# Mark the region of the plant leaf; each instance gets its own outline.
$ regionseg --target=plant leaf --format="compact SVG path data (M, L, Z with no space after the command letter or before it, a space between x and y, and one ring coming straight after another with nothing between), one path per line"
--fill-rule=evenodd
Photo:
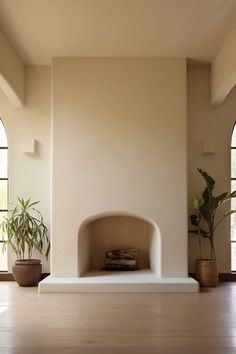
M42 215L32 207L40 202L32 202L30 198L26 199L17 197L18 201L15 207L3 221L0 226L4 239L5 235L7 238L3 244L5 250L7 244L11 247L13 251L16 255L18 259L23 259L26 251L29 259L31 258L34 250L36 250L42 253L45 244L46 246L45 256L47 257L50 249L50 242L47 234L48 232L47 228L44 224ZM38 215L36 218L34 214Z
M215 185L215 180L210 176L209 176L207 172L202 170L203 169L198 168L199 173L202 175L205 180L207 185L210 190L213 190Z
M198 198L200 197L193 197L191 203L193 208L197 210L199 210L202 205L203 205L204 201L202 197Z

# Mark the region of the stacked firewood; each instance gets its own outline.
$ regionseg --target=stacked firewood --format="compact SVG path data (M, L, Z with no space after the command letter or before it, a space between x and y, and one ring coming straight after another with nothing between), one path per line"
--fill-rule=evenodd
M111 250L107 251L105 256L103 269L105 270L114 271L122 271L133 270L137 270L137 262L138 250L135 248L131 249L119 249Z

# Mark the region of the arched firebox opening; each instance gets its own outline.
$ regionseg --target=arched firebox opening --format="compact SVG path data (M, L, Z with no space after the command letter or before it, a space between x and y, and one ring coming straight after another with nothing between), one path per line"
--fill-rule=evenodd
M158 277L161 277L161 240L159 228L155 223L148 219L139 216L121 212L113 212L111 213L105 213L93 216L85 220L80 227L78 237L78 273L80 277L92 271L98 271L102 269L106 252L115 249L126 249L135 248L138 250L137 263L139 270L147 271L148 270L153 273Z

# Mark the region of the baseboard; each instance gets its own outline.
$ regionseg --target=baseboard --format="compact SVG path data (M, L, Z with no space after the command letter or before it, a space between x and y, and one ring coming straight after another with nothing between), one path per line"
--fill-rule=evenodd
M222 281L236 281L236 272L233 272L229 273L219 273L219 280ZM14 281L14 279L12 273L2 272L0 272L0 281ZM40 280L42 280L51 274L49 273L42 273ZM190 276L195 279L196 279L195 274L196 273L189 273L189 277Z
M0 281L14 281L14 279L12 273L2 272L0 272ZM49 273L42 273L41 276L40 281L44 279L45 278L51 274Z
M236 272L233 272L229 273L219 273L219 280L222 281L236 281ZM189 273L189 275L195 279L196 279L195 274L196 273Z
M222 281L236 281L236 273L232 272L233 273L220 273L219 276L219 280Z

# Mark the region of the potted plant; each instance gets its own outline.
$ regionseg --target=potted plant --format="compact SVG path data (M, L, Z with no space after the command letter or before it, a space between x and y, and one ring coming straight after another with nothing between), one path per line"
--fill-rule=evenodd
M32 259L33 253L36 250L42 254L45 246L46 246L45 256L48 258L50 247L47 228L44 224L42 214L33 207L40 202L37 201L33 202L29 199L17 198L18 202L10 213L9 216L4 219L0 226L3 236L3 251L5 251L8 244L11 247L17 258L12 268L12 271L14 278L20 286L32 286L37 284L40 278L42 270L41 260L37 259Z
M205 181L206 185L201 197L194 197L192 200L192 206L197 212L194 214L190 215L191 224L196 228L189 230L189 232L198 236L199 242L200 258L196 260L195 266L196 278L202 286L216 286L218 283L218 274L214 241L215 230L226 217L236 212L236 210L229 210L219 217L216 217L216 212L223 204L236 196L236 191L229 193L225 192L217 196L213 196L213 192L215 185L215 180L204 171L200 169L197 169ZM210 253L210 259L202 259L202 245L201 243L203 237L209 241Z

